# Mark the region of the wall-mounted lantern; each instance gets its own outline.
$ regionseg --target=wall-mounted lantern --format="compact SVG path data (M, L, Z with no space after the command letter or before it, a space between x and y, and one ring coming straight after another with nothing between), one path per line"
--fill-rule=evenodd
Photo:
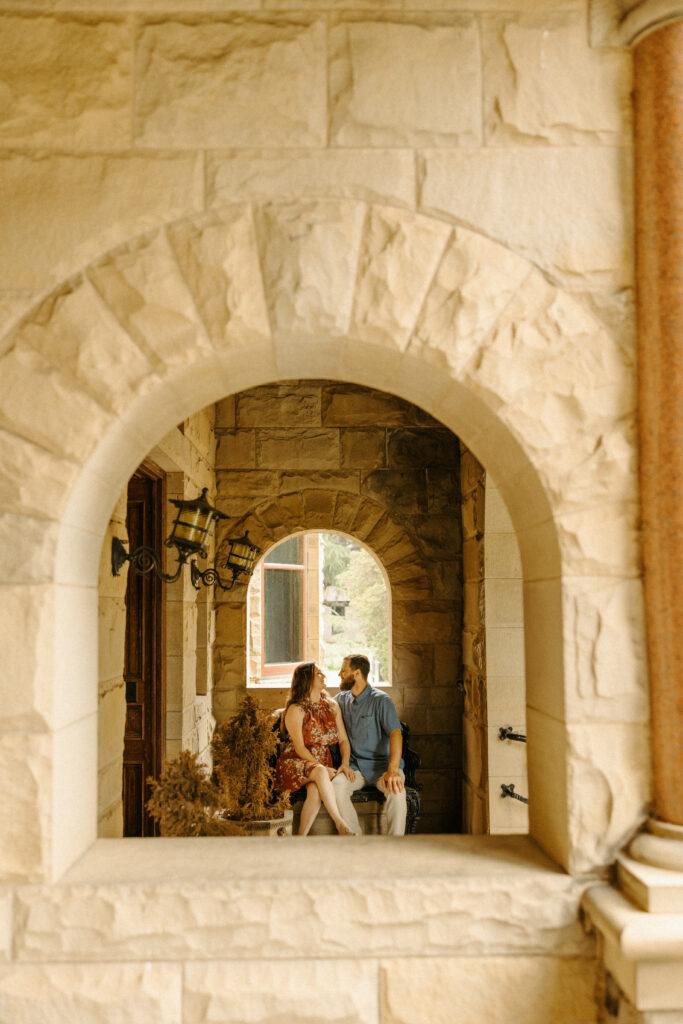
M171 583L176 581L188 559L195 555L205 559L208 555L207 546L212 526L217 520L229 518L209 503L206 497L208 488L204 488L200 497L192 500L171 500L178 510L171 534L165 542L166 546L176 548L178 561L176 570L173 574L163 573L161 557L153 548L143 545L129 553L118 538L112 539L112 575L117 576L125 563L129 561L131 569L140 576L153 571L162 582ZM230 590L241 575L251 575L257 557L261 550L251 543L247 532L242 538L228 541L229 551L223 565L200 571L194 559L191 563L191 581L196 590L202 582L206 587L217 583L223 590ZM218 568L229 569L232 578L225 580L219 574Z

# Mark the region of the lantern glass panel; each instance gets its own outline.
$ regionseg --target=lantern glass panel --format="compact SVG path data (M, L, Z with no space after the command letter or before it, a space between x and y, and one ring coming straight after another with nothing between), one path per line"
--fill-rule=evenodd
M172 533L172 540L198 547L203 546L211 523L211 514L198 509L181 509Z

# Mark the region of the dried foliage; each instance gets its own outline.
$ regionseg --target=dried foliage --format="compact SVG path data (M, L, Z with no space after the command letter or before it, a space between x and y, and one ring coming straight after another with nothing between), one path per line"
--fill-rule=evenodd
M186 751L181 751L177 758L165 764L158 780L148 779L152 794L147 803L147 810L157 820L162 836L197 836L205 834L204 829L217 809L217 794L205 766L199 763L197 755Z
M238 714L216 728L212 742L215 782L218 789L220 804L231 818L238 821L279 818L289 806L288 793L278 796L273 789L275 756L277 752L278 738L273 729L272 716L251 695L247 695L240 704Z
M278 795L273 792L274 758L277 748L277 736L272 730L272 717L250 695L242 701L238 714L233 719L217 728L212 741L214 771L211 776L195 754L183 750L173 761L166 762L158 780L148 779L152 794L147 803L147 810L158 822L162 836L211 836L244 834L244 828L238 823L250 820L279 818L289 806L288 794Z

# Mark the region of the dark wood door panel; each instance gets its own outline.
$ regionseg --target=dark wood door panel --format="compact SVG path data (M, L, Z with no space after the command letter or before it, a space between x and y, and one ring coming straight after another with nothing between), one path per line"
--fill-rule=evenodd
M124 836L155 835L155 823L144 809L149 795L147 778L159 776L164 744L165 695L164 676L163 586L153 573L141 576L129 571L126 599L126 641L124 671L126 699L126 717L124 742L123 796L124 808ZM143 544L160 551L164 538L164 508L165 500L163 472L144 463L129 481L127 525L130 551Z

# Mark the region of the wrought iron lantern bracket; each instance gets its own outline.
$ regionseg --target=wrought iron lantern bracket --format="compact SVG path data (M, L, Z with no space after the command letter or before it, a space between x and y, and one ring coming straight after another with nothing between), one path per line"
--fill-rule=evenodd
M214 585L218 585L223 591L231 590L237 580L237 576L233 575L229 581L224 581L215 567L210 567L203 571L198 568L195 560L190 563L191 577L192 584L196 590L200 589L201 584L208 587Z
M145 575L153 571L162 582L172 583L179 579L183 566L187 560L188 555L179 552L178 564L175 573L171 574L163 572L161 560L157 552L149 546L142 546L129 553L120 539L115 536L112 541L111 559L112 567L112 575L118 576L122 567L128 562L132 571L139 575Z

